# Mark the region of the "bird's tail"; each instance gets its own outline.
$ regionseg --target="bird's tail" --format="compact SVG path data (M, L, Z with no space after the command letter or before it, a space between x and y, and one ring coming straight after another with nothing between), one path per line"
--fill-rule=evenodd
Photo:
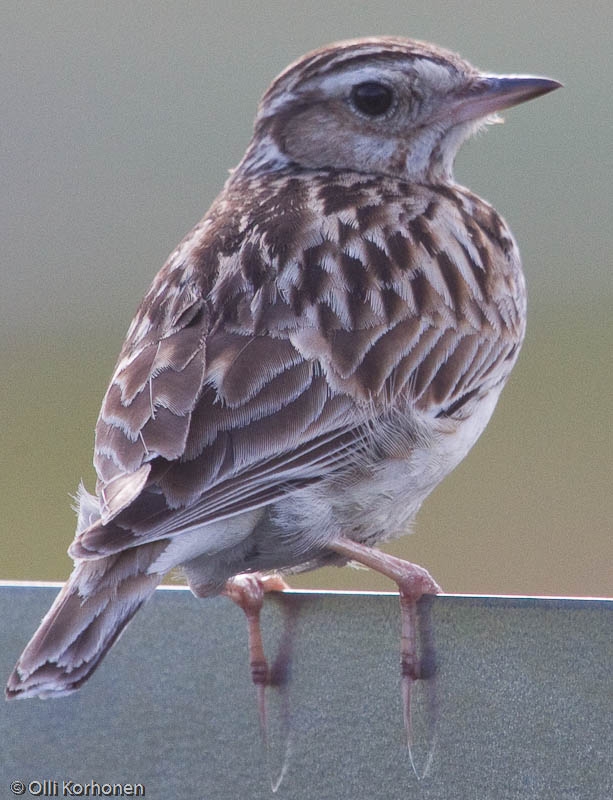
M160 542L155 542L148 545L132 548L110 556L77 562L74 570L19 659L8 681L6 692L7 698L54 697L71 693L80 687L90 676L136 612L152 594L162 577L159 573L148 574L147 570L160 550Z

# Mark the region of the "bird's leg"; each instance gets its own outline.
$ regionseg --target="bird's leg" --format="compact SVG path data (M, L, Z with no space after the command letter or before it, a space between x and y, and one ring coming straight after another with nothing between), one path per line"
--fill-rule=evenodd
M410 750L412 743L411 702L411 690L414 681L420 678L420 663L417 642L417 601L425 594L439 594L442 590L426 570L422 567L345 538L340 537L327 544L329 548L349 559L360 563L388 577L397 584L400 595L401 623L401 677L403 713L408 745Z
M243 611L247 619L248 627L249 657L252 680L256 688L260 724L262 735L265 741L267 737L267 718L266 689L270 681L270 671L264 650L260 622L260 617L265 593L272 591L282 591L291 587L278 575L262 575L258 573L244 573L235 576L226 582L223 593L239 606Z

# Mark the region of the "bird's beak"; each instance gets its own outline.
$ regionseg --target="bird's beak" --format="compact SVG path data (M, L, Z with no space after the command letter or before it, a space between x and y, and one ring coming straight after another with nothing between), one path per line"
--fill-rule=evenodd
M542 77L515 75L504 76L492 75L482 75L475 80L470 88L457 97L451 111L453 124L482 118L550 92L562 86L560 82Z

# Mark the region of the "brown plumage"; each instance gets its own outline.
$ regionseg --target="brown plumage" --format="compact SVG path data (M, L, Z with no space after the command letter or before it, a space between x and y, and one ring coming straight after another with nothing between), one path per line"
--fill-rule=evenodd
M85 681L126 624L170 568L181 566L197 595L217 594L238 573L271 570L296 571L355 558L371 564L365 547L404 532L428 493L459 463L485 427L518 354L524 333L525 291L517 248L503 220L489 205L454 182L451 169L458 147L496 111L558 87L548 79L483 75L456 56L431 45L397 38L375 38L336 44L307 55L280 75L263 96L248 151L205 217L176 249L151 285L128 332L96 426L95 464L98 475L95 498L81 489L77 535L70 549L76 568L9 678L7 696L58 695L73 691ZM403 586L408 596L437 586L418 571L417 587Z

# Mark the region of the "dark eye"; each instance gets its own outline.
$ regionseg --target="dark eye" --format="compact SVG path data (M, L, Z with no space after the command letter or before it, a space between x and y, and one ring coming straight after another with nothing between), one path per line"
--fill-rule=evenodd
M388 86L375 82L364 82L353 87L351 93L351 100L356 109L364 114L373 117L385 115L389 110L392 105L394 97L392 91Z

